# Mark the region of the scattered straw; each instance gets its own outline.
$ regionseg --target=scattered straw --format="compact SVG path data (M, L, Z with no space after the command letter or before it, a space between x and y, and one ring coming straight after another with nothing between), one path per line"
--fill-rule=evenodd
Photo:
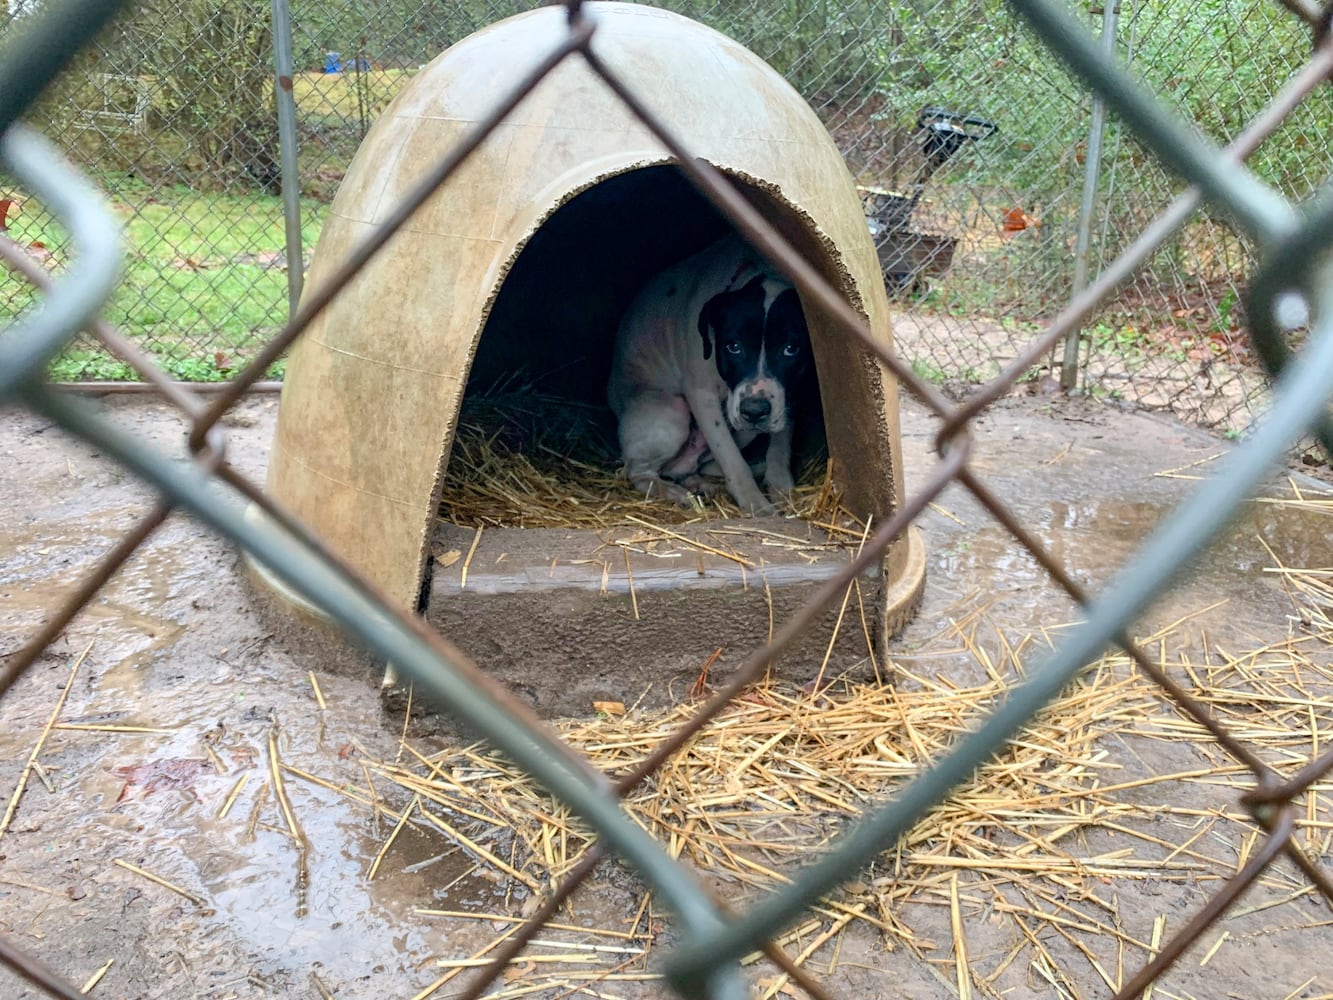
M419 805L419 796L414 796L402 813L394 827L377 852L366 874L366 881L373 881L381 863L413 812Z
M703 552L734 561L744 567L751 569L756 568L756 564L750 560L731 552L711 546L669 529L661 525L653 523L635 515L626 515L626 520L633 524L653 530L661 535Z
M1004 995L1026 976L1074 997L1090 972L1112 992L1163 946L1168 931L1165 912L1154 921L1142 908L1151 886L1172 882L1209 892L1233 873L1259 842L1237 798L1253 778L1228 759L1121 654L1110 654L1088 669L1008 745L842 890L815 906L786 942L799 961L836 959L842 929L859 923L924 959L923 967L958 997ZM771 891L849 824L938 759L1029 672L1025 658L1040 655L1058 640L1058 626L1019 633L993 625L984 607L972 607L896 662L884 663L893 685L832 682L814 694L774 680L758 685L736 700L623 803L632 818L703 878L725 882L731 898ZM1292 596L1291 631L1285 638L1241 652L1211 637L1187 615L1141 641L1161 666L1279 772L1290 775L1333 741L1333 570L1295 570L1278 564L1272 572ZM477 866L536 893L545 892L581 859L592 841L583 826L509 762L479 746L453 746L427 756L404 742L400 762L364 760L365 774L380 786L373 794L285 767L402 822L381 800L415 803L414 817L470 853ZM663 710L629 709L559 724L562 737L612 780L631 770L694 712L684 704ZM547 929L583 935L574 954L587 959L517 964L501 995L567 990L640 972L613 968L589 938L616 933L629 949L649 950L653 917L646 896L630 932L552 923ZM1333 850L1330 786L1325 779L1303 801L1299 835L1315 857ZM1260 878L1263 896L1230 916L1239 919L1302 903L1312 891L1276 869ZM1013 928L1013 946L984 950L971 922L978 911ZM931 941L912 917L917 906L942 907L948 941ZM501 940L518 925L513 915L423 911L508 925ZM448 970L423 998L492 951L498 940ZM1202 964L1236 939L1221 927ZM648 546L661 526L640 524L633 545ZM762 982L769 997L785 991L785 979L777 975ZM1174 763L1178 746L1204 754Z
M217 818L221 819L226 817L232 807L237 799L248 778L248 772L242 774L233 786L231 790L217 814Z
M0 885L6 885L19 887L63 899L69 898L65 892L17 879L7 877L5 878L0 878Z
M472 560L476 552L480 542L484 528L482 525L478 525L475 532L472 542L460 572L460 589L466 589L467 577Z
M636 621L641 621L631 565L628 548L621 550L624 558L628 587L631 599L633 615Z
M309 874L308 861L309 843L296 818L286 791L277 744L277 729L276 724L270 730L268 738L268 751L270 778L277 803L288 833L297 846L298 860L296 880L297 912L298 918L306 915L308 908L308 892Z
M972 1000L972 982L960 903L958 893L958 876L955 872L949 881L950 915L958 993L960 1000Z
M160 876L154 874L138 866L119 858L115 858L112 863L179 895L202 908L207 908L206 901L198 896Z
M1223 931L1201 959L1199 963L1200 967L1207 965L1220 949L1227 939L1231 936L1230 931Z
M1184 475L1187 471L1209 464L1226 455L1227 451L1219 451L1184 465L1164 470L1154 473L1154 477L1165 478L1175 478L1189 480L1199 480L1205 477L1198 475Z
M0 823L0 839L9 829L38 758L66 702L76 674L92 648L93 643L90 641L73 663L62 687L50 716L24 766Z
M327 706L322 691L317 678L313 670L308 671L308 677L320 711L327 711Z
M110 969L114 963L114 959L108 959L106 963L93 973L81 988L79 993L86 994L91 992L98 984Z

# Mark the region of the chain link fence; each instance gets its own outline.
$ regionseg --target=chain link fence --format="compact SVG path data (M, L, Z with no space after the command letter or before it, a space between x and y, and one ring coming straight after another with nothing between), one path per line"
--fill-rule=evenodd
M877 356L937 419L939 462L921 474L912 495L867 537L855 556L660 745L614 782L597 772L452 645L403 612L256 489L227 459L221 417L376 252L370 242L341 262L329 281L254 357L240 377L209 405L182 388L97 316L118 280L115 234L102 204L49 146L11 122L72 46L91 35L105 5L87 2L38 23L29 50L0 64L0 153L6 174L42 200L72 236L77 251L50 277L33 258L33 239L0 240L6 262L38 290L42 305L0 335L0 401L29 407L111 456L153 486L158 503L62 601L0 673L0 692L7 691L177 505L244 550L478 730L566 804L671 907L679 938L665 964L668 979L680 996L734 998L747 995L739 962L759 948L813 997L828 993L772 939L798 915L900 838L954 787L968 780L1111 643L1121 645L1149 681L1198 727L1191 736L1251 782L1240 801L1254 832L1229 876L1175 933L1146 947L1151 957L1136 974L1102 974L1120 997L1138 996L1281 857L1295 874L1294 894L1333 899L1325 854L1310 854L1294 836L1333 762L1327 747L1294 738L1277 765L1254 746L1252 730L1228 724L1127 637L1133 622L1219 529L1300 435L1312 431L1332 453L1327 371L1333 370L1333 298L1323 251L1333 219L1333 200L1325 189L1300 212L1234 160L1322 86L1333 68L1333 53L1315 11L1297 7L1323 44L1246 131L1242 150L1226 153L1202 140L1122 75L1053 3L1024 0L1013 8L1135 127L1148 149L1194 183L1110 268L1116 274L1133 270L1205 194L1262 250L1247 302L1254 348L1279 385L1266 418L1202 488L1148 539L1138 556L1094 601L973 468L972 420L1019 383L1110 288L1111 278L1094 280L1054 322L1007 358L1001 345L986 363L1008 363L963 405L955 407L928 378L878 344L861 317L723 178L702 166L596 56L596 23L572 3L567 14L552 12L549 56L528 80L506 80L490 113L442 158L434 179L447 184L457 164L565 59L581 59L669 147L692 182L753 241L784 266L804 296L835 320L841 334ZM950 483L966 490L1087 614L976 725L896 791L894 797L843 830L817 859L743 913L733 914L703 891L688 871L619 808L618 799L664 766L854 582ZM102 412L43 383L46 365L83 325L155 386L188 420L193 461L181 463L113 425ZM523 948L594 868L599 852L591 851L502 947L467 996L479 996L510 957ZM0 936L0 960L53 996L76 998L84 993L13 944ZM1011 231L1050 239L1056 204L1026 202ZM973 202L976 218L1004 209L1012 188ZM1302 309L1315 318L1299 364L1291 364L1289 347L1304 340ZM949 226L946 197L913 210ZM854 76L859 64L849 50L820 53ZM434 186L422 185L399 207L404 215L429 198ZM266 509L272 520L241 516L240 497ZM243 141L219 134L218 159Z
M920 374L955 395L988 379L1168 202L1179 186L1114 118L1098 124L1091 99L1069 81L1045 50L1003 13L1002 3L769 0L750 8L701 0L668 0L663 5L739 39L786 76L819 112L867 193L867 210L893 216L881 235L899 348ZM288 315L288 246L309 253L345 168L375 117L421 66L459 38L532 5L488 0L444 4L394 0L365 4L292 2L289 23L279 17L277 40L291 34L299 212L284 222L273 68L274 9L267 0L149 0L122 17L32 114L33 121L113 196L132 242L128 273L107 314L178 379L215 380L232 375ZM1204 210L1083 325L1076 351L1058 349L1027 371L1021 391L1046 392L1058 383L1236 433L1264 407L1263 378L1243 336L1242 292L1254 248L1223 221ZM1303 58L1301 27L1272 4L1253 0L1174 0L1074 9L1153 88L1214 140L1226 141L1257 113ZM1305 196L1331 166L1329 96L1320 93L1300 107L1252 161L1256 173L1289 197ZM38 202L5 190L7 232L53 265L68 253L68 242ZM933 123L918 114L929 107L992 121L998 130L965 142L947 162L922 155ZM58 382L133 377L123 365L82 340L57 358L51 373ZM0 297L0 312L12 317L29 302L30 291L11 283ZM36 4L10 0L4 27L17 26Z

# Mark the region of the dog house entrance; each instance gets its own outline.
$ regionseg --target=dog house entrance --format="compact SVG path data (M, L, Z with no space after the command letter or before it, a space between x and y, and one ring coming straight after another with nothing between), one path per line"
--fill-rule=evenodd
M508 272L492 306L472 364L442 493L441 512L446 521L463 526L597 527L626 522L626 516L662 518L673 523L704 513L673 509L660 500L647 504L617 472L620 465L614 417L605 401L615 330L635 294L653 275L720 238L729 226L673 165L659 165L612 176L579 193L556 210L530 238ZM797 436L793 471L809 479L823 479L826 452L817 379L810 379L805 395L794 400Z

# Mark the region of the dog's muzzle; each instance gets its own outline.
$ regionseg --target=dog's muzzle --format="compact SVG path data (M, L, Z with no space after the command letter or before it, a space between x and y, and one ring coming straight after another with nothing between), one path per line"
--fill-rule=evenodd
M728 418L735 430L757 433L775 433L786 428L785 395L780 386L749 383L742 383L733 393L728 410Z

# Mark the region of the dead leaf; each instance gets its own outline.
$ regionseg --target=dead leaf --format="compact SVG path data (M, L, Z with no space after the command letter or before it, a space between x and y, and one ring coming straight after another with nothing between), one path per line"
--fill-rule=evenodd
M202 759L175 758L113 768L110 772L125 780L125 784L116 802L124 801L133 786L137 785L143 788L145 795L158 791L181 789L194 796L194 782L205 769L212 769L209 761Z
M1005 212L1002 223L1002 231L1010 233L1022 231L1028 228L1041 225L1040 220L1028 214L1019 207L1014 207Z
M7 199L0 199L0 232L6 232L8 229L8 217L11 211L17 216L21 208L21 202L14 199Z
M53 256L52 252L41 241L33 241L27 245L25 249L29 256L46 266L50 266Z
M611 716L624 716L626 713L626 708L623 702L615 701L593 701L592 705L595 712Z

